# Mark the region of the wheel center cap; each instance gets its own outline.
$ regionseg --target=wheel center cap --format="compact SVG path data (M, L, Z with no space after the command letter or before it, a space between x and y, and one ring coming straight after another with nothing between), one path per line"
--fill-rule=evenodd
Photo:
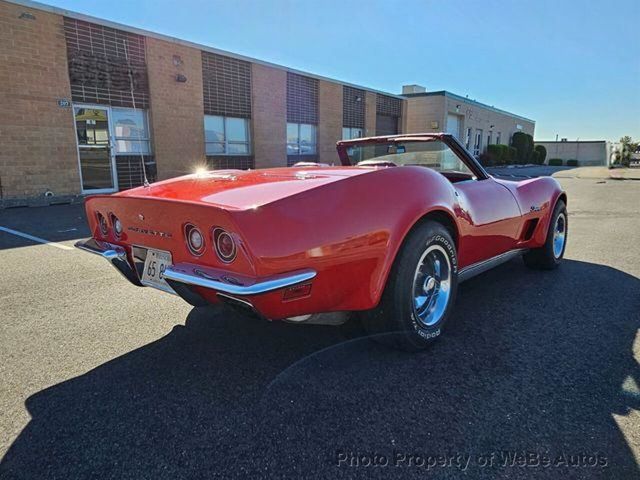
M428 277L425 282L424 287L424 291L427 292L432 291L435 286L436 282L435 278L431 277Z

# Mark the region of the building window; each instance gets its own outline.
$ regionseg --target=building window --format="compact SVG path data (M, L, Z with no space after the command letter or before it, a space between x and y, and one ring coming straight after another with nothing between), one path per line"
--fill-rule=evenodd
M205 149L206 155L250 155L250 141L248 120L244 118L226 117L209 115L205 115L204 119L205 139Z
M496 137L496 144L499 145L501 144L501 132L497 132Z
M316 155L316 125L297 123L287 123L287 155Z
M113 107L111 110L116 154L147 154L151 153L150 144L150 140L146 110L142 110L127 108L121 108Z
M343 127L342 132L342 138L343 140L347 140L359 138L363 137L363 130L362 128L352 127Z
M343 127L342 132L342 139L345 140L360 138L364 136L364 129L360 128L352 127ZM362 149L350 147L347 152L350 157L354 163L359 163L362 159Z
M489 131L487 138L487 145L490 145L492 143L492 139L493 133L492 131Z
M472 132L472 128L468 128L466 134L466 142L465 140L466 149L469 150L471 145Z
M477 129L476 131L476 135L473 152L474 156L479 156L482 150L483 133L482 129Z

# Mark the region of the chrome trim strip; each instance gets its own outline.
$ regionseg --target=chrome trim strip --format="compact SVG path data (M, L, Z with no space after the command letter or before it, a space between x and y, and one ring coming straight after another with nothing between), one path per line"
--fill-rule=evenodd
M521 255L527 251L527 249L514 249L491 258L468 266L460 270L458 274L458 284L465 281L489 270L518 256Z
M78 249L101 256L110 261L113 259L126 259L126 251L121 247L104 242L100 242L91 238L89 239L77 241L74 246Z
M208 275L207 276L194 274L196 269L204 270L204 268L187 264L177 264L166 269L164 273L164 277L169 280L189 285L197 286L214 290L231 295L237 295L242 296L262 294L294 285L313 279L318 272L310 269L298 271L265 279L252 284L246 285L228 283Z
M98 255L107 260L128 280L133 284L137 286L142 286L135 271L130 264L128 260L126 250L122 247L90 238L84 240L80 240L75 243L75 247L81 250Z

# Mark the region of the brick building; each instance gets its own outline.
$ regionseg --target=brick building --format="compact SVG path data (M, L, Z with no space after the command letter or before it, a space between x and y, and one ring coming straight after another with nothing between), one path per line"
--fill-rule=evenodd
M488 144L510 144L513 133L520 131L534 136L535 122L525 117L508 112L447 91L440 91L428 92L423 87L416 85L408 85L403 87L403 94L407 100L407 106L404 118L403 128L407 133L420 132L436 132L445 131L453 134L476 156L482 153Z
M447 92L410 92L404 95L382 92L305 72L25 0L0 0L0 96L4 105L0 112L0 205L43 204L64 201L84 194L113 192L142 184L144 164L150 180L167 178L194 171L199 165L211 168L245 168L285 167L301 160L338 163L334 144L338 139L406 132L448 130L464 139L470 127L475 138L477 131L489 133L489 125L501 123L502 143L518 128L533 133L533 122L473 101L473 115L468 108L451 107L458 99ZM445 108L432 103L440 93L447 102Z

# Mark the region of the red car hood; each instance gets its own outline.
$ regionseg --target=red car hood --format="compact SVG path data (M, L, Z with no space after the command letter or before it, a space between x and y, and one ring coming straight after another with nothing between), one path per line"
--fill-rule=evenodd
M148 187L140 187L119 193L114 196L140 198L154 198L220 206L225 208L242 210L256 207L346 178L372 172L375 168L347 167L336 167L314 168L305 167L303 168L278 168L243 171L244 170L219 170L189 175L155 183Z

